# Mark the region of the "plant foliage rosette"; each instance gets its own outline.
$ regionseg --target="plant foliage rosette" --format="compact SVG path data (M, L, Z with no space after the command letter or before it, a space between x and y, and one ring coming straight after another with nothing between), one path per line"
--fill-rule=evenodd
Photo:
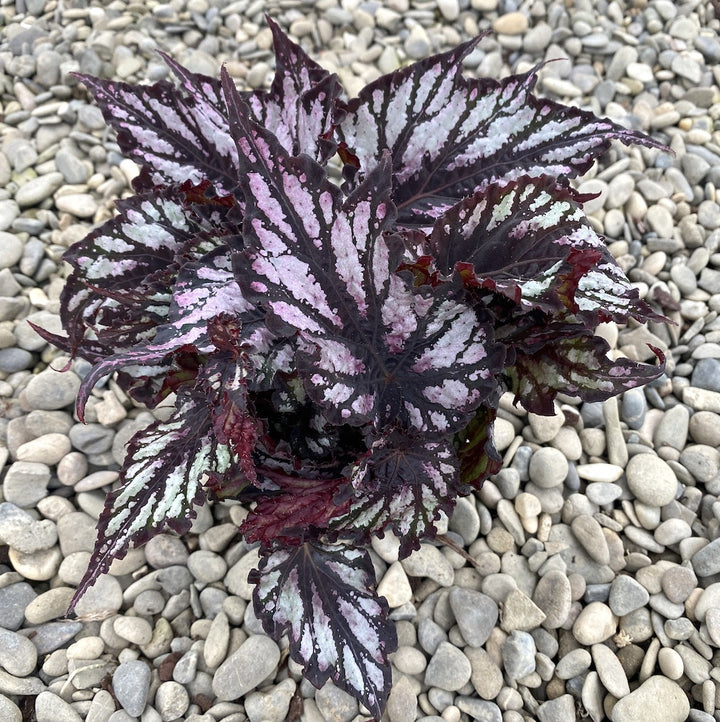
M98 102L124 153L142 166L131 197L117 202L117 215L68 250L66 258L73 268L62 296L61 313L67 338L41 332L53 344L93 363L78 396L79 419L95 383L112 372L128 395L152 408L174 393L175 412L132 437L117 488L109 494L100 519L96 547L72 605L130 547L167 528L183 535L190 527L195 506L209 500L238 499L251 509L240 530L248 542L259 542L260 562L252 574L255 612L271 637L289 636L289 653L316 687L331 679L379 718L392 681L388 655L398 644L386 601L377 595L368 544L373 535L397 534L402 559L435 534L438 518L501 466L491 434L500 392L509 389L526 410L549 415L558 392L598 401L659 377L663 363L655 367L607 357L608 344L593 333L599 322L661 319L641 300L582 213L583 198L568 183L608 148L612 139L659 148L660 143L614 123L533 95L535 71L498 80L464 78L461 64L480 38L377 79L347 102L336 76L327 72L269 21L274 37L277 70L270 91L239 92L224 68L220 80L189 72L164 55L178 81L142 86L78 76ZM330 180L327 162L336 155L344 166L341 186Z

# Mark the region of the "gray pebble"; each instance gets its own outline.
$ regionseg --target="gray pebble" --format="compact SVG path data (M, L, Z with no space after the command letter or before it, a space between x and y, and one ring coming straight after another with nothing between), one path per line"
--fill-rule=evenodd
M452 585L454 577L454 571L450 563L437 547L427 543L422 543L419 549L415 551L408 557L402 560L401 563L407 575L417 577L427 577L444 586Z
M688 566L672 566L663 574L661 582L662 586L662 591L669 600L674 603L683 603L697 586L697 577L693 569Z
M565 722L572 719L575 714L575 701L572 695L568 694L564 694L554 699L543 702L537 709L537 717L540 722Z
M511 631L515 630L526 631L530 631L540 626L545 619L545 614L524 592L519 589L513 589L507 596L504 603L501 627L504 631Z
M530 477L535 484L541 488L546 489L552 488L562 484L568 473L568 461L562 453L557 449L550 447L544 447L539 449L532 455L529 468Z
M710 542L694 554L691 560L692 566L695 573L698 577L709 577L720 572L720 537Z
M0 666L9 673L18 677L24 677L30 675L36 667L38 655L36 648L32 642L24 636L12 631L0 628Z
M697 443L715 447L720 446L720 416L708 411L699 411L690 416L689 428L690 434L695 442Z
M603 644L594 644L591 650L594 664L603 685L614 697L621 698L629 694L630 690L627 677L615 653L607 646Z
M175 681L165 681L160 684L155 693L154 704L155 709L159 712L162 722L168 722L182 717L189 706L190 701L188 693L184 686Z
M568 618L572 604L570 583L565 573L558 569L550 569L539 580L533 594L533 601L546 616L542 624L547 629L556 629L562 626Z
M601 602L591 602L580 612L573 625L573 634L576 640L586 646L603 642L616 633L618 619L607 605Z
M610 558L610 553L608 547L607 540L600 525L594 517L587 514L580 514L571 521L571 526L573 533L585 550L594 560L603 565L609 564Z
M470 680L477 693L484 699L491 700L496 698L503 686L503 677L502 672L495 661L485 649L478 647L466 647L464 652L470 662L472 671Z
M353 720L357 714L358 710L358 703L354 698L331 682L328 682L320 689L315 693L315 701L319 711L325 720L340 720L343 722Z
M18 372L32 367L34 360L32 353L22 349L14 347L0 349L0 371L9 374Z
M528 632L518 631L512 631L502 645L502 658L507 677L511 680L519 680L535 671L535 659L536 647L534 639Z
M156 581L160 584L161 588L169 595L177 594L188 588L192 584L193 578L186 566L175 565L157 571L154 576Z
M626 468L627 483L630 490L639 501L650 506L661 507L667 504L674 499L677 492L677 480L674 473L665 461L651 454L636 455L630 459Z
M39 694L35 701L35 715L37 722L82 722L82 718L78 712L67 702L59 696L49 691L44 691Z
M57 521L57 527L60 546L65 557L73 553L82 551L93 552L96 535L96 521L83 512L73 512L64 515Z
M176 565L182 565L186 564L189 556L187 549L181 538L167 534L158 534L149 540L144 548L146 560L153 568L158 569Z
M17 459L21 461L38 462L51 466L57 464L65 455L71 451L71 445L69 439L64 434L56 433L48 433L31 440L21 445L17 450Z
M704 483L709 483L715 478L720 470L720 451L712 447L700 444L687 446L680 455L679 461L692 475L698 481Z
M58 170L63 176L67 184L83 184L88 180L89 174L88 167L86 163L74 153L65 148L59 150L55 157L55 162Z
M108 616L118 611L122 604L122 589L117 579L108 573L99 577L93 586L89 588L76 604L75 613L79 618L96 615Z
M681 403L665 412L653 435L653 441L657 449L664 445L681 450L684 448L687 438L690 417L688 409Z
M112 446L115 431L100 424L90 423L88 424L76 424L70 429L69 436L71 442L74 448L85 454L92 455L101 454L109 450Z
M286 720L291 700L295 692L296 684L292 679L285 679L267 692L254 692L246 696L244 701L245 711L248 716L249 722L282 722ZM396 704L403 690L402 679L393 686L390 700L388 700L388 711L391 715L392 701ZM415 696L412 694L412 702L415 703ZM392 694L397 692L393 700Z
M83 628L83 624L75 621L69 621L65 622L51 622L34 627L30 630L23 629L21 633L32 632L32 641L36 649L39 656L48 654L67 645Z
M470 715L473 720L478 720L481 722L501 722L503 719L503 715L498 705L491 701L480 700L470 697L458 696L455 700L455 705L460 712Z
M72 404L75 400L81 383L80 379L72 370L61 373L49 368L32 377L25 390L25 395L27 402L31 408L48 410L61 409Z
M577 648L564 655L558 662L556 666L555 673L560 679L567 680L581 675L588 670L592 662L592 658L590 652L583 648Z
M15 195L15 199L20 208L25 208L37 205L50 196L61 186L64 181L62 174L57 172L52 172L40 176L23 184L18 190Z
M647 408L647 403L645 395L641 388L635 388L624 392L622 399L622 418L631 429L638 429L643 425Z
M257 687L276 670L280 657L280 651L275 642L268 637L260 635L252 635L232 654L222 663L215 673L212 686L218 700L233 700L246 694Z
M657 542L663 546L668 546L676 544L692 535L692 530L690 526L684 519L676 518L671 518L661 523L654 531L654 536Z
M15 235L4 231L0 231L0 268L12 268L22 258L23 244L21 240Z
M683 660L684 673L690 680L696 684L701 684L710 678L710 672L712 667L709 661L692 648L684 643L680 643L674 648Z
M690 710L688 699L680 686L674 682L662 676L652 676L631 693L619 701L613 709L611 718L613 722L648 722L652 720L661 719L665 722L685 722Z
M187 562L188 569L198 581L205 583L213 583L223 578L227 570L227 564L221 556L210 551L204 550L198 550L189 555Z
M441 642L429 662L425 672L425 684L431 687L437 687L449 691L456 691L460 689L470 680L472 672L470 662L466 656L461 651L448 642Z
M131 660L120 664L114 672L112 682L114 695L124 710L133 717L139 717L146 707L151 677L151 670L145 662L138 660Z
M24 620L24 613L27 606L36 598L37 594L29 584L25 582L20 582L0 588L0 625L3 629L15 631L19 629L22 625Z
M21 508L32 508L42 499L47 496L47 487L50 480L50 469L46 464L26 461L16 461L8 468L3 484L3 494L6 501L12 503Z
M498 619L498 607L495 601L488 596L477 591L453 587L448 596L449 602L461 633L467 644L473 647L481 647L488 639Z
M620 617L624 616L637 609L644 606L648 603L650 596L647 590L631 576L623 574L617 577L612 583L608 600L608 604L613 613Z
M420 25L416 23L411 29L404 43L404 48L409 58L416 59L424 58L430 54L431 48L430 42L426 30Z
M8 502L2 502L0 506L0 543L10 546L25 554L29 554L52 547L57 542L57 532L55 524L49 519L37 520L31 514Z
M3 694L0 694L0 718L9 722L22 722L22 714L18 706L10 699Z

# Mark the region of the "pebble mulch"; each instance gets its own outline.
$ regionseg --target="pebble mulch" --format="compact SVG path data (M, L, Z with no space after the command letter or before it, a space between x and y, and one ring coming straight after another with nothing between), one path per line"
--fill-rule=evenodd
M324 66L338 73L350 94L379 75L489 29L493 31L465 61L468 73L496 77L556 58L539 71L538 91L652 134L672 147L675 156L642 148L614 148L577 185L598 195L585 210L643 296L660 301L677 326L603 326L601 332L619 353L649 361L648 342L668 352L667 375L652 385L599 405L562 399L551 419L523 414L504 397L495 435L506 465L477 495L459 501L446 532L474 558L474 566L446 545L429 543L401 562L392 536L373 543L380 591L389 601L401 645L393 657L394 687L385 713L388 722L569 722L576 719L618 722L710 722L720 719L720 201L720 26L708 1L608 0L365 0L170 0L0 0L0 479L0 720L51 722L217 722L359 722L367 718L354 700L331 684L317 691L303 680L283 647L266 637L253 613L247 576L258 555L235 535L244 512L237 504L203 508L187 537L160 536L113 565L77 606L78 619L65 619L65 608L88 562L97 518L131 435L154 417L131 404L112 380L100 386L88 405L86 426L78 423L71 406L88 365L78 359L65 375L53 371L64 364L25 321L59 331L58 300L66 272L62 251L112 214L113 200L127 193L137 167L122 157L100 114L68 73L77 71L136 82L164 78L168 71L154 50L164 49L193 71L216 75L222 61L244 87L263 87L272 75L271 36L262 16L267 11Z

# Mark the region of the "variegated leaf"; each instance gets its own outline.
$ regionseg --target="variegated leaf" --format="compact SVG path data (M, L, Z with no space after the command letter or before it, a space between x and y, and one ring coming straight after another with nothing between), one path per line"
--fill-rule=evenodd
M268 26L272 29L276 62L275 75L269 92L258 90L245 96L253 118L257 123L273 132L284 149L291 155L296 156L303 153L320 162L326 162L335 150L335 143L328 138L332 135L334 102L342 92L342 87L336 75L328 72L309 57L300 46L290 40L273 20L267 17Z
M660 377L665 369L665 360L661 350L651 347L660 362L658 366L642 364L626 358L620 358L614 361L608 358L609 345L602 337L585 334L570 338L558 338L536 350L524 353L519 349L514 365L507 371L510 381L510 389L526 410L538 414L553 415L553 400L558 393L581 397L584 401L601 401L627 390L650 382Z
M133 182L137 191L149 190L171 183L211 181L220 193L232 193L237 185L236 147L230 136L228 114L219 80L189 71L166 54L159 53L182 84L180 88L164 80L148 86L105 80L82 74L75 74L86 86L103 112L104 118L118 133L118 142L123 152L142 166L141 175ZM272 130L291 154L306 153L324 163L334 152L335 144L330 138L333 126L332 113L334 102L342 90L338 79L309 58L303 50L289 39L271 19L267 18L273 33L276 56L276 73L270 92L262 90L242 93L252 111L254 119Z
M325 408L329 420L335 423L361 423L371 420L378 428L399 423L405 428L428 433L451 433L462 427L469 413L486 400L496 387L496 376L504 362L505 350L494 341L491 325L478 319L478 314L468 306L437 294L429 297L417 293L390 270L385 275L387 282L377 288L377 301L366 323L360 328L361 335L336 338L313 337L313 350L298 356L298 369L305 378L308 395ZM377 239L375 246L382 253L384 249L384 239ZM375 343L374 353L363 352Z
M357 158L362 172L367 174L380 161L386 149L390 150L393 161L393 200L397 204L400 223L429 227L444 211L488 182L501 178L513 179L523 175L576 176L585 172L596 158L609 148L611 139L657 147L665 147L644 134L626 129L607 119L600 119L586 111L538 98L532 93L536 80L536 70L497 81L488 78L468 79L462 76L462 62L480 38L462 44L453 50L418 62L373 81L360 92L359 97L348 102L338 126L339 136Z
M611 320L622 323L632 316L638 318L657 317L639 298L637 289L631 285L601 239L587 221L573 193L548 175L535 178L524 176L516 180L501 180L459 202L436 222L428 244L441 271L447 275L457 268L467 286L485 288L501 293L515 302L526 312L536 308L551 313L566 309L584 320L588 327L594 327L600 321Z
M404 558L420 546L420 539L434 536L436 532L435 522L442 511L451 516L457 496L471 490L460 482L457 453L449 438L430 440L420 437L410 437L397 432L392 432L375 441L366 456L353 468L351 480L355 490L348 513L340 514L331 521L330 528L350 537L356 542L367 542L372 535L391 529L400 540L400 557Z
M331 424L399 423L424 431L447 433L458 429L466 413L477 407L495 387L495 374L503 364L503 349L493 342L491 328L470 308L452 299L450 288L416 289L395 271L402 261L403 247L398 237L386 239L382 234L392 215L388 167L381 162L343 203L320 167L309 159L288 157L271 134L249 121L241 100L226 76L225 82L246 190L245 251L238 257L237 275L247 296L272 314L280 330L301 332L296 364L311 398L322 406Z
M386 600L376 595L373 566L367 551L337 545L332 546L306 542L298 547L274 551L262 557L258 570L251 573L250 580L257 584L252 597L255 611L267 633L277 640L287 631L291 658L304 667L304 676L318 689L329 679L364 704L377 720L382 715L391 686L391 671L387 656L397 648L397 637L394 625L388 618L388 606Z
M229 133L226 107L217 104L218 98L209 79L189 73L173 62L170 67L185 80L185 93L171 83L163 80L148 86L105 80L82 74L76 74L91 93L102 111L106 122L117 131L117 140L122 152L143 167L141 175L135 181L136 191L148 190L169 184L180 184L189 181L196 184L208 179L220 194L231 194L237 185L237 151Z
M221 490L226 482L237 488L252 483L254 476L250 454L255 443L254 426L247 412L243 364L229 359L218 359L203 369L193 390L180 389L175 412L167 421L157 421L131 438L121 473L121 486L109 494L99 520L97 541L86 572L71 602L71 608L100 575L108 570L113 560L123 558L132 544L141 545L166 528L181 534L187 532L195 515L194 507L206 498L205 484L211 483L213 490ZM237 428L220 442L218 431L229 420Z
M68 250L63 258L74 268L61 294L61 319L69 337L52 341L72 354L78 354L92 361L152 339L160 325L166 321L172 298L172 286L184 264L232 241L240 230L228 218L228 201L207 196L207 185L193 187L186 183L180 188L166 189L152 194L137 196L117 202L118 214Z
M152 369L159 365L168 373L167 363L173 354L190 348L194 353L207 353L216 349L211 337L212 323L219 317L225 316L236 317L240 320L247 317L250 322L243 330L243 339L247 345L264 342L266 334L264 327L256 327L262 321L253 312L253 307L243 298L230 267L231 261L225 249L220 248L206 255L202 259L185 264L172 290L172 297L166 322L159 325L152 340L108 356L96 363L84 379L78 395L77 406L79 419L83 419L84 407L90 392L99 379L113 372L130 367L143 367L139 376L152 375Z

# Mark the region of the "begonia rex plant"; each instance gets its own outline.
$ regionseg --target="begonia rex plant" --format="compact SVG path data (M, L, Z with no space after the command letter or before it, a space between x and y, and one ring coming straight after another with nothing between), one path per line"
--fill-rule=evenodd
M389 655L398 643L385 599L377 595L368 545L373 535L397 534L401 559L435 536L438 519L501 467L491 432L501 391L510 390L526 410L549 415L558 392L597 402L660 376L664 359L655 367L607 357L608 344L593 332L601 321L662 319L640 299L582 212L583 197L568 184L608 148L612 139L662 148L653 139L582 110L533 96L536 71L499 80L464 78L461 65L480 38L379 78L347 102L337 77L317 65L269 19L274 37L277 73L269 91L239 91L224 68L219 80L190 72L163 55L180 84L134 85L79 75L114 129L122 151L141 166L133 197L117 202L117 215L69 249L65 258L74 267L61 298L65 338L39 330L53 344L93 363L78 396L79 419L96 382L114 372L127 395L151 408L174 397L174 412L132 437L117 488L109 494L98 524L98 542L72 605L116 559L162 530L186 533L198 505L208 500L238 500L250 510L240 530L249 543L259 543L260 563L252 573L254 610L269 635L289 637L289 653L316 687L331 679L379 718L391 687ZM343 166L343 184L332 182L327 165L336 156Z

